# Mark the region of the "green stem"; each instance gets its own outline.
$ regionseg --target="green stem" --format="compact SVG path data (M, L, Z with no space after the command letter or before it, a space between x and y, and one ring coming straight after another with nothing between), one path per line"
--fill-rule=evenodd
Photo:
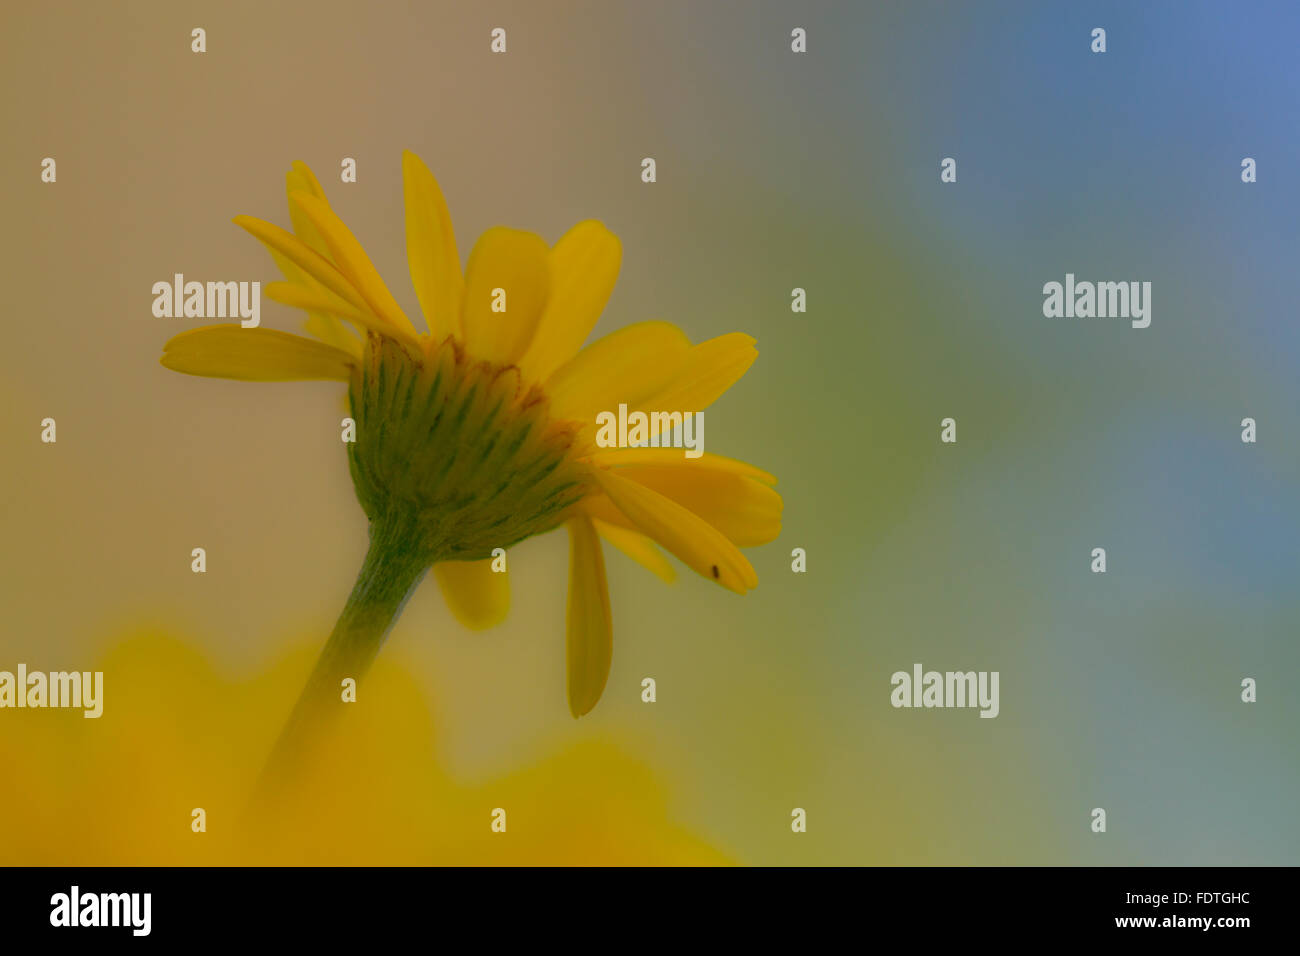
M404 604L429 566L413 523L389 518L377 519L371 523L369 549L350 596L274 748L263 773L262 787L290 777L344 706L342 682L347 677L359 683L369 669Z

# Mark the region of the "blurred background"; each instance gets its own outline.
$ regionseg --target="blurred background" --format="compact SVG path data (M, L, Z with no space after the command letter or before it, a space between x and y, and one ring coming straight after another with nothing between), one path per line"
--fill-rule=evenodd
M708 414L707 450L748 460L779 475L786 520L778 541L749 553L761 584L741 599L685 571L671 588L607 548L616 640L612 677L597 710L575 722L564 704L566 540L557 533L511 551L512 615L498 630L470 634L453 621L430 578L417 590L382 654L420 701L399 726L469 799L466 819L486 823L497 781L576 752L597 755L581 776L584 805L619 807L601 788L654 787L660 817L724 859L757 864L1285 864L1297 862L1297 620L1300 340L1295 319L1300 82L1293 49L1300 11L1283 3L780 3L155 3L15 6L4 13L4 262L10 363L0 382L0 669L93 669L141 631L170 635L177 688L206 667L234 686L300 662L269 697L256 749L267 745L349 591L367 542L338 433L340 385L258 384L181 377L157 364L164 341L201 320L154 318L151 285L178 272L196 280L277 280L269 255L229 220L242 212L288 225L283 176L293 160L307 161L409 315L419 313L405 266L400 152L422 155L446 192L463 258L482 229L504 223L555 239L580 218L602 218L624 241L623 271L597 335L649 317L672 320L696 340L737 330L757 336L760 360ZM71 711L0 715L10 797L0 834L96 819L97 781L49 770L50 735L89 768L173 717L141 717L152 684L106 671L105 717L96 724ZM929 669L1000 671L1001 714L891 708L889 675L919 662ZM1041 287L1065 277L1152 282L1152 323L1043 318ZM121 801L113 819L136 834L187 823L202 794L180 793L178 824L149 801ZM203 776L235 790L259 758L213 746ZM221 740L229 715L194 704L195 740ZM262 325L297 331L301 315L263 299ZM35 842L6 850L7 862L41 862ZM939 421L957 419L958 444L939 444ZM508 53L489 53L491 28L506 28ZM1092 548L1107 548L1108 573L1089 573ZM1258 420L1258 444L1240 442L1242 417ZM939 183L942 158L957 159L958 183ZM790 833L791 808L807 809L808 833ZM1091 808L1107 809L1108 833L1089 831ZM45 416L58 420L58 444L38 440ZM358 182L339 182L342 157L357 159ZM1258 703L1240 702L1242 678L1258 679ZM808 313L790 312L792 288L807 289ZM190 572L192 548L207 549L207 574ZM792 28L806 28L808 53L790 52ZM807 549L807 574L790 572L793 547ZM639 181L644 156L657 159L658 182ZM645 676L658 680L658 703L639 700ZM57 184L39 181L45 156L57 159ZM1258 161L1258 183L1240 182L1245 156ZM190 52L192 28L207 30L207 53ZM1107 53L1090 52L1092 28L1107 30Z

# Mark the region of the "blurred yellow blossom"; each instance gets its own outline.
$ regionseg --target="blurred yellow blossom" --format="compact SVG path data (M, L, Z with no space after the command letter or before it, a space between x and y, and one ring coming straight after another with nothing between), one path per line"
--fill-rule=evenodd
M105 673L104 716L88 721L77 711L14 710L7 713L0 748L7 786L0 788L0 862L8 865L579 864L720 864L726 858L669 820L665 789L649 769L608 740L589 740L498 779L477 783L454 779L439 762L430 704L392 657L379 662L368 681L362 702L345 706L323 760L305 768L299 794L273 818L252 823L244 814L257 774L286 708L286 688L300 682L312 659L307 646L249 680L221 674L203 655L173 637L152 632L133 635L113 648L95 668ZM492 811L506 810L506 833L491 832ZM192 830L193 809L204 809L206 832Z

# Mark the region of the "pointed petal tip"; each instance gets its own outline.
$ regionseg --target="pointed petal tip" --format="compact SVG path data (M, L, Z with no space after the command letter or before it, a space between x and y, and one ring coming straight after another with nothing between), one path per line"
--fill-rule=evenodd
M266 220L247 214L241 214L232 218L231 222L260 240L265 234L267 229L277 229L281 228Z
M402 166L404 173L409 173L415 171L427 171L428 168L420 156L411 150L405 149L402 153Z

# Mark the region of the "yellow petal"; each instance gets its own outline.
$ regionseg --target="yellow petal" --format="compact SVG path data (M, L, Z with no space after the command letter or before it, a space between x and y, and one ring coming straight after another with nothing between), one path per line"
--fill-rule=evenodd
M275 282L266 284L263 291L272 300L291 307L334 315L362 325L366 324L367 318L363 313L319 287L314 288L293 282Z
M567 523L570 539L570 566L566 621L567 694L571 713L576 718L588 713L600 698L608 677L612 655L612 620L601 545L594 526L585 516L577 516Z
M664 555L651 539L640 533L622 526L593 518L593 523L601 537L629 557L669 584L676 580L676 571Z
M745 373L757 357L754 338L744 333L731 333L707 341L693 347L681 363L671 381L662 389L647 397L639 406L644 410L698 412L708 407Z
M687 509L721 532L737 547L749 547L768 543L780 533L783 502L781 496L770 487L752 478L725 470L715 469L702 460L683 459L679 450L677 462L670 464L636 464L618 468L616 473L661 494Z
M304 330L326 344L345 351L359 363L364 354L364 347L360 340L348 330L344 323L330 315L311 311L304 323Z
M326 198L323 188L311 169L305 162L298 160L291 163L291 172L303 186L301 190L322 199Z
M296 307L309 308L309 315L303 326L307 331L327 344L343 349L359 359L364 349L360 342L336 316L345 316L360 330L375 328L377 332L386 327L377 320L360 312L327 289L280 253L272 249L271 254L284 275L290 280L286 283L270 283L263 287L269 298ZM314 306L322 307L319 312L307 306L309 302Z
M595 416L602 411L616 411L620 401L637 406L647 397L670 386L683 358L691 349L690 342L682 331L670 322L648 321L634 324L603 337L585 348L556 371L547 382L546 387L555 417L585 422L594 428Z
M448 335L462 336L460 313L464 282L452 223L445 200L436 180L421 159L408 150L403 155L406 235L408 263L413 284L430 333L439 343Z
M350 381L354 360L344 351L303 337L267 328L243 328L232 323L199 328L178 334L166 344L160 362L167 368L192 375L258 381L333 379Z
M299 206L291 200L294 192L304 192L323 201L327 200L319 182L306 164L301 161L295 161L286 176L286 192L289 198L289 210L295 233L304 243L323 256L329 256L328 247L323 238L310 219L305 216Z
M390 325L369 312L367 307L358 308L334 293L275 249L269 249L274 260L289 281L285 283L268 283L265 289L269 298L294 307L307 308L314 313L318 308L324 322L329 316L342 317L363 334L370 330L382 335L391 335ZM339 344L327 339L328 344Z
M592 476L621 512L642 531L698 573L737 593L744 593L757 584L757 576L749 562L721 532L687 509L661 494L609 470L594 467Z
M319 286L320 284L280 252L273 248L266 246L277 266L287 280L291 283L303 284L314 283Z
M746 462L707 452L697 459L684 459L684 450L676 448L635 447L631 448L603 449L587 456L591 463L607 467L618 467L626 465L675 465L685 460L697 467L726 472L751 478L773 486L778 482L775 476Z
M391 325L390 335L412 343L417 341L414 328L389 291L361 245L347 227L324 201L307 193L293 192L289 199L298 206L320 233L328 247L333 261L373 313Z
M508 613L510 601L508 573L491 571L493 558L480 560L439 562L433 565L433 571L447 604L459 622L470 630L483 630L500 624Z
M605 493L592 493L583 498L577 508L602 525L610 525L640 534L642 533L638 525L620 510Z
M284 304L308 310L309 314L304 324L306 331L328 344L345 350L359 359L364 351L361 343L337 317L343 317L363 329L374 325L373 320L345 302L279 253L272 249L272 256L289 282L268 284L264 290L269 297ZM323 186L303 161L295 161L286 175L286 194L290 197L296 192L305 192L326 202ZM288 204L295 235L321 256L329 258L328 246L314 225L291 198Z
M370 308L360 294L334 264L312 249L294 235L271 223L249 216L241 215L232 220L268 247L274 257L277 253L320 283L327 289L362 312L369 312Z
M480 237L471 253L466 272L462 316L463 332L467 350L476 358L507 364L516 363L531 341L546 303L549 286L548 248L537 234L494 226ZM502 292L505 311L492 311Z
M551 285L548 300L532 342L519 363L527 381L543 382L561 365L576 354L598 320L613 290L620 269L622 250L618 238L597 220L588 220L574 225L549 252Z

